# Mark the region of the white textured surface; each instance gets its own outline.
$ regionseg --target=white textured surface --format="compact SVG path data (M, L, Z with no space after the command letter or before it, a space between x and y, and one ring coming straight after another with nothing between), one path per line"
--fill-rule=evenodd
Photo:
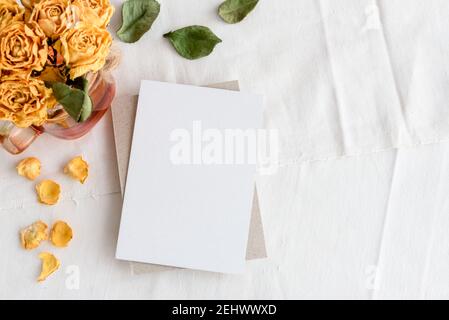
M240 78L243 90L266 94L268 101L267 126L280 128L282 139L281 167L276 175L259 177L258 187L267 240L269 259L250 262L243 276L228 276L184 270L131 277L128 264L113 259L120 213L120 200L109 117L84 140L67 144L43 136L27 153L44 159L48 175L60 179L66 192L60 204L50 208L35 204L32 185L14 174L15 159L0 152L0 253L0 298L449 298L449 200L449 142L422 146L449 138L449 110L447 106L449 9L447 0L385 0L333 0L262 0L253 15L239 25L225 25L213 13L219 1L164 0L161 14L152 31L136 45L121 45L125 56L117 74L120 93L136 94L140 78L195 84L220 82ZM17 230L39 218L49 222L63 217L73 224L76 236L68 249L53 249L63 263L60 271L43 284L34 283L39 268L38 251L26 252L19 248ZM209 25L224 41L209 58L193 62L180 59L161 36L164 32L190 24ZM68 158L81 152L91 161L92 175L87 185L82 188L52 171L58 171ZM72 291L66 282L74 265L80 269L80 287ZM51 153L43 149L44 144L53 146ZM360 156L337 158L340 154ZM117 13L113 25L115 29L119 18ZM325 161L302 161L331 158Z

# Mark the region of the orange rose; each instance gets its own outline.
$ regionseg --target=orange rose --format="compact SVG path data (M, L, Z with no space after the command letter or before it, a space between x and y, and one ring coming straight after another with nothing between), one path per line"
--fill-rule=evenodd
M32 125L42 125L47 119L47 110L54 107L56 103L52 95L52 90L45 87L44 82L33 78L27 79L16 77L6 77L0 84L0 120L5 120L12 121L17 127L28 127Z
M105 28L109 23L114 12L114 7L110 4L109 0L74 0L72 4L79 9L77 15L81 21L88 23L93 24L99 27Z
M100 70L105 64L112 42L112 37L105 29L82 22L80 22L72 29L70 29L63 34L60 39L61 47L61 53L67 65L70 69L70 78L73 79L82 76L91 71L96 72Z
M0 0L0 29L15 21L22 21L23 19L24 13L24 9L19 7L19 5L13 0Z
M35 23L27 24L18 21L9 24L0 30L0 76L7 74L23 74L26 78L30 75L32 71L41 71L46 63L48 52L47 38L39 26Z
M51 37L52 39L56 39L64 32L73 24L73 14L69 0L46 0L35 4L28 19L28 21L36 22L41 28L43 30L47 37Z

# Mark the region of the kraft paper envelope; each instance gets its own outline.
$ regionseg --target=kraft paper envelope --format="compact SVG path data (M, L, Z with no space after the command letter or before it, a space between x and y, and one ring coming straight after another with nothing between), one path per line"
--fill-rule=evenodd
M138 95L131 95L118 97L114 101L112 107L112 112L113 124L116 147L119 175L122 193L123 194L125 186L132 140L133 131L138 99ZM259 206L257 190L254 195L246 257L247 260L259 259L267 257L262 221ZM134 274L141 274L161 271L174 270L180 268L152 264L131 262L132 269ZM239 87L238 80L209 86L207 87L238 91Z

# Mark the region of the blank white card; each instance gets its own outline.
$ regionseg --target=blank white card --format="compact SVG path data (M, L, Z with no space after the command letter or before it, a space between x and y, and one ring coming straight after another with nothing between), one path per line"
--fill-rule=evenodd
M243 273L254 187L256 166L250 156L252 147L249 138L244 146L235 137L243 132L254 132L262 126L263 110L263 97L232 91L150 81L142 81L135 125L116 256L118 259L225 273Z

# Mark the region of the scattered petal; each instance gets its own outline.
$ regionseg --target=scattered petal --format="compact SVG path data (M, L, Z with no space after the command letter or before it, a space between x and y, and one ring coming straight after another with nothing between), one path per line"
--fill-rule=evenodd
M87 162L80 156L74 158L70 161L68 163L65 167L64 169L64 173L65 173L72 177L72 178L77 180L83 184L86 180L88 176L88 171L89 167Z
M39 279L36 280L40 282L45 280L45 279L59 268L60 264L59 260L52 254L47 252L43 252L39 254L39 257L42 261L41 273L38 278Z
M16 166L18 174L25 177L30 180L33 180L37 178L40 174L41 167L41 163L38 158L31 157L29 158L24 159Z
M66 247L73 237L73 233L71 228L66 222L62 221L58 221L56 222L55 222L52 228L50 237L51 241L55 246L60 247Z
M59 199L60 193L60 185L55 182L51 180L44 180L36 186L37 195L38 195L39 202L49 205L53 205L57 203Z
M27 227L20 232L20 236L22 247L28 250L34 249L38 247L42 241L48 239L47 232L47 226L43 221L38 221Z

